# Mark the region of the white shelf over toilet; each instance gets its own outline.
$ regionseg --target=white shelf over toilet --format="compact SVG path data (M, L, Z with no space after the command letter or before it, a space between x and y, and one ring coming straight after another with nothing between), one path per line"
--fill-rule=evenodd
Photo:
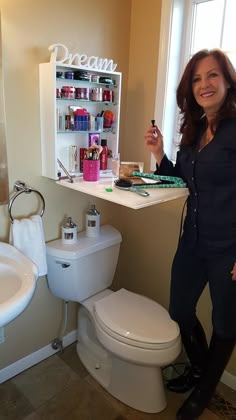
M97 181L93 182L84 181L82 177L77 177L79 178L75 178L73 183L71 183L67 180L56 181L58 185L102 199L127 207L134 209L140 209L172 200L183 197L187 197L188 193L188 188L149 188L148 191L151 194L147 197L143 197L135 193L128 191L123 191L116 188L113 184L113 178L101 178ZM105 190L111 186L113 191L109 192Z

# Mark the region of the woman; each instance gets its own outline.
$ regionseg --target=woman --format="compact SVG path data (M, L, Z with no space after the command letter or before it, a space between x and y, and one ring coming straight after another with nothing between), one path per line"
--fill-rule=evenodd
M175 166L164 153L162 135L158 127L150 127L145 136L145 143L156 159L156 174L172 175L182 177L189 187L189 194L183 232L173 261L170 296L170 315L180 326L182 339L191 367L185 375L170 381L169 389L176 392L185 392L196 386L177 413L177 420L193 420L198 418L210 400L234 349L236 334L236 73L228 57L220 50L201 50L194 55L188 63L177 89L177 103L182 117L180 126L181 140ZM204 331L196 315L197 302L208 282L212 303L212 319L213 331L209 349Z

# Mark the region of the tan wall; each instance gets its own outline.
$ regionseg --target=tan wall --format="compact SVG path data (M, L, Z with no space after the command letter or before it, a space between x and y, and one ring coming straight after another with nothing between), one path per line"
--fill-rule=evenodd
M45 196L46 209L43 221L46 241L59 237L60 233L60 225L66 214L71 215L78 225L80 231L84 228L85 212L91 203L95 203L101 212L103 223L110 223L120 228L119 207L101 200L95 200L87 195L77 193L55 185L53 181L41 177L39 98L39 62L48 62L50 55L47 47L54 43L64 43L70 51L111 58L118 64L117 70L123 73L123 85L122 114L125 115L126 104L125 103L128 67L130 19L131 4L130 0L71 0L68 4L61 0L20 0L14 1L0 0L0 8L2 16L3 58L4 69L7 125L7 143L9 174L9 183L11 192L15 181L20 179L37 189ZM0 369L50 343L58 335L63 312L62 301L50 295L45 276L38 279L36 292L30 304L22 314L5 328L6 342L0 345ZM35 208L33 197L22 195L13 203L13 215L27 215ZM8 241L10 223L6 206L0 206L0 241ZM77 305L70 303L69 308L69 319L67 332L76 329ZM121 128L121 137L124 124L124 116Z
M144 134L151 121L154 117L155 99L157 76L158 53L161 9L161 0L133 0L132 5L130 48L129 75L127 102L127 110L125 128L125 140L122 144L124 151L125 158L128 160L141 160L145 162L145 169L148 171L150 167L150 154L144 147Z
M70 213L78 224L80 231L84 225L84 213L90 203L95 202L102 214L102 223L110 223L120 229L123 237L119 262L113 288L121 286L151 297L168 307L171 264L178 240L180 217L183 204L182 199L136 211L100 200L93 200L88 196L58 187L51 181L40 176L40 135L39 112L38 69L39 62L48 61L47 47L54 42L64 43L73 51L113 58L118 64L117 70L123 72L123 84L120 147L122 160L143 160L148 171L150 157L144 146L144 133L152 118L155 106L155 97L161 4L161 0L86 0L72 0L66 9L65 2L58 0L34 2L30 0L20 0L13 2L6 0L0 0L3 23L3 39L6 97L8 159L9 163L10 189L16 179L21 179L43 192L46 200L46 211L43 218L46 240L50 240L59 236L59 226L65 214ZM0 346L0 368L5 366L48 344L57 335L62 315L62 303L50 294L44 277L39 279L34 298L23 314L6 327L6 342ZM211 319L209 294L207 289L199 304L199 315L210 337L211 331ZM0 208L0 240L7 241L9 225L6 205ZM76 304L70 304L70 314L67 332L73 330L76 325ZM234 353L228 369L232 374L236 374Z

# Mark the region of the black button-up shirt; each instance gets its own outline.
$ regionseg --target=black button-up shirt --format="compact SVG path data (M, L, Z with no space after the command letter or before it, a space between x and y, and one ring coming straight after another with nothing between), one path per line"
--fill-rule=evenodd
M229 119L221 122L211 142L199 152L200 140L204 129L200 129L194 146L182 146L177 154L177 158L175 167L165 155L159 167L155 173L160 174L179 176L186 182L190 192L187 202L187 212L184 224L183 239L184 243L191 247L196 247L200 255L215 256L230 253L236 258L236 119Z

